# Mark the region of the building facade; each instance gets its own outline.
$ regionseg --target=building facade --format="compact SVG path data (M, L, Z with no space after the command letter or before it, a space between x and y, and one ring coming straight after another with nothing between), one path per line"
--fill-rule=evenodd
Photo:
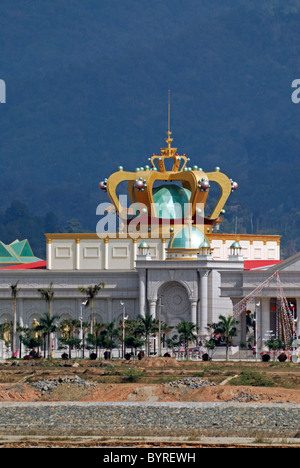
M83 305L85 297L78 288L101 283L106 284L94 301L93 317L100 322L121 321L125 312L131 318L148 314L174 327L181 321L193 322L199 328L199 337L207 335L207 325L218 320L219 315L231 315L234 306L247 292L281 264L284 287L292 279L284 268L286 262L280 263L280 236L221 234L218 228L225 213L224 207L231 193L237 189L237 185L216 167L212 173L206 173L198 166L188 167L189 158L184 155L179 156L176 148L171 147L171 132L168 132L167 147L162 149L160 154L149 159L150 164L130 172L123 171L123 167L99 184L101 189L106 191L113 205L102 212L115 212L119 221L119 231L75 234L46 233L47 258L45 267L34 269L20 267L0 269L0 324L13 319L13 305L9 287L18 282L19 289L17 313L18 322L25 327L31 327L47 310L47 305L37 290L53 284L54 294L52 313L62 319L77 319L82 316L84 321L90 320L91 310ZM269 309L272 296L261 297L261 311L260 318L263 331L271 328L273 319ZM117 194L118 185L125 181L128 185L128 194L133 205L129 207L123 206ZM218 185L220 194L209 216L206 203L212 184ZM287 291L296 305L300 294L298 269L292 278L297 280ZM241 322L240 340L245 335L245 321L242 315ZM171 160L172 170L166 170L166 164Z

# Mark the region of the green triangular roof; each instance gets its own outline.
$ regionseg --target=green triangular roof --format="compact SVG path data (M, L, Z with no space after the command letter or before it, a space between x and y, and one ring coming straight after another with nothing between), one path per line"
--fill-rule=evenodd
M8 250L7 246L0 241L0 258L3 257L8 258L13 257L13 254Z
M9 245L5 245L4 243L0 241L0 266L7 265L22 264L36 262L41 261L41 258L35 257L33 253L29 243L27 239L20 241L16 240Z
M23 257L34 257L34 255L27 239L26 240L20 241L14 241L10 246L18 256Z
M20 259L10 247L5 245L4 243L0 241L0 264L6 263L11 264L20 263Z

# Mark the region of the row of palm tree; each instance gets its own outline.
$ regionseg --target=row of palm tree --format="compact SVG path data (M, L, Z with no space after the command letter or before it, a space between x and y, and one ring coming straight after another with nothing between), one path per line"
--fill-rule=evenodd
M48 349L48 358L53 357L53 347L51 343L51 335L59 333L60 348L69 350L68 356L72 357L72 349L82 350L82 357L85 358L85 349L93 349L97 358L99 350L104 349L109 350L112 357L112 350L122 344L122 350L124 344L126 349L130 348L132 353L136 355L138 349L145 349L146 356L150 356L150 336L157 336L159 331L161 332L159 336L164 347L171 349L184 345L186 358L189 359L189 349L191 344L198 344L198 330L194 323L182 321L175 327L171 327L166 324L155 319L150 315L140 316L135 319L129 319L126 324L125 343L123 342L123 322L116 323L115 321L104 323L94 321L92 334L89 322L84 322L74 319L64 319L59 321L59 317L51 315L48 310L41 318L39 324L35 323L31 328L25 328L18 325L17 330L20 342L30 349L44 347L44 358ZM221 335L226 345L226 359L228 359L228 349L237 333L236 320L231 317L219 316L219 323L208 325L214 334ZM6 322L0 326L0 338L5 338L9 347L9 336L13 336L13 323ZM18 353L21 358L21 346ZM172 331L176 333L170 337ZM152 352L156 354L155 347Z
M10 286L10 290L13 303L13 319L12 342L12 357L15 357L17 354L17 304L17 298L21 288L18 287L19 281L18 281ZM82 286L78 287L78 291L84 293L86 296L86 307L91 303L91 333L93 328L94 318L93 314L94 300L96 296L97 296L101 289L105 287L105 283L104 282L86 287ZM48 314L49 320L51 317L51 307L54 297L54 292L53 283L50 283L50 286L46 288L38 288L38 292L47 304L48 308Z
M20 342L30 349L39 348L44 347L44 357L46 357L46 350L48 350L48 359L53 355L53 347L51 344L51 334L60 333L59 341L62 348L68 348L70 358L73 349L81 349L83 359L85 356L85 348L96 350L97 357L99 349L109 349L112 357L112 350L120 345L123 339L123 321L118 322L112 321L107 323L93 322L93 330L91 334L91 326L90 322L82 322L75 319L64 319L60 321L58 316L52 316L48 310L41 318L39 323L34 325L30 328L22 327L17 324L16 331L16 337L18 334ZM158 320L154 319L149 315L128 320L126 325L125 342L125 348L130 348L136 355L138 349L145 347L147 357L150 353L150 336L156 336L158 332L159 326ZM194 325L183 322L176 327L180 335L179 342L176 335L176 344L185 343L196 337L190 334L193 329ZM5 321L5 323L0 325L0 337L6 341L6 345L9 346L10 337L14 335L14 323ZM165 343L167 334L173 329L162 322L161 325L162 334L161 338ZM21 358L21 347L18 354Z
M17 299L20 289L17 283L10 286L14 309L11 336L12 334L12 356L16 358L18 351L16 347L18 333L20 342L34 344L33 336L37 339L43 339L45 352L47 339L48 356L51 357L51 335L57 331L61 332L60 342L64 346L68 346L70 355L72 349L81 347L84 355L86 343L89 347L94 347L97 355L98 348L108 348L112 350L123 337L121 330L125 323L114 324L116 322L102 323L96 323L94 315L94 299L105 286L104 282L94 285L78 287L78 291L86 296L85 307L91 306L90 323L77 320L69 319L62 320L58 326L59 317L52 316L51 307L54 297L54 291L52 282L48 288L38 288L38 292L48 305L48 312L43 315L38 326L35 327L32 336L32 330L20 327L17 323ZM146 356L150 355L150 336L159 334L160 340L170 348L183 345L187 351L191 342L196 344L198 330L194 323L183 321L175 327L178 333L166 339L173 328L149 315L126 321L125 343L121 343L135 351L145 345ZM222 336L226 346L226 359L228 359L229 347L237 333L237 321L231 316L227 317L220 315L219 322L208 326L214 333ZM8 323L0 325L0 332L3 336L9 334Z

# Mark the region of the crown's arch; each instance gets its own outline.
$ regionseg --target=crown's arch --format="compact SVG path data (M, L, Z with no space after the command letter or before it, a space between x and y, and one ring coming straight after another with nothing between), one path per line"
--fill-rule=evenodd
M155 236L164 237L169 237L171 232L181 229L186 217L189 216L193 225L202 229L204 234L211 233L215 224L222 222L223 209L231 192L237 189L238 185L221 172L219 167L216 167L214 172L205 173L202 168L197 165L189 166L190 159L185 154L179 155L176 148L171 147L172 140L170 130L167 131L167 148L161 148L160 154L148 158L149 164L136 168L134 172L124 171L122 166L107 179L99 183L99 187L106 191L123 223L129 224L133 217L139 218L149 232L155 231ZM174 211L170 210L170 218L172 226L164 227L161 220L165 217L161 215L160 204L155 202L155 198L162 198L167 197L170 203L185 204L187 192L189 192L189 204L188 215L184 212L182 217L174 216ZM131 203L144 205L145 209L131 214L127 207L122 206L117 195L117 189L122 182L128 182L127 189ZM210 187L210 182L216 183L220 188L220 196L209 217L205 217L205 207ZM173 188L173 192L166 185L173 182L175 184L181 184L181 190ZM172 168L168 163L172 161Z

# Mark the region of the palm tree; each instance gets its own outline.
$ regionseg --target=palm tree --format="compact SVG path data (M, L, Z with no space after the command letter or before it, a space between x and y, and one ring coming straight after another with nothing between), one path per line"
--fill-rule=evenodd
M87 322L82 322L82 326L81 324L82 330L82 357L84 360L85 356L85 347L86 335L88 331L90 328L90 324Z
M50 340L51 334L56 332L57 331L57 327L56 323L59 317L55 316L51 317L50 313L46 311L40 320L40 324L35 327L36 332L37 331L41 331L44 337L45 343L47 337L48 341L48 358L52 357L51 356L51 345ZM44 352L44 358L46 354L46 347L45 345Z
M101 341L100 337L101 333L105 326L105 324L95 321L93 325L93 333L95 341L96 351L96 355L98 358L98 348L100 344L100 350L101 348ZM101 350L100 353L101 355Z
M91 304L91 334L93 333L93 329L94 319L93 314L94 298L97 296L101 289L105 288L105 284L106 283L102 282L100 283L95 285L91 285L87 287L78 287L78 291L85 294L87 298L87 301L86 306L88 306L90 302Z
M36 327L30 327L32 328L22 329L22 335L20 336L20 340L24 345L25 347L30 349L31 350L32 350L37 347L37 354L39 357L40 353L40 347L42 346L43 342L43 338L37 333L36 332ZM21 354L21 349L20 352Z
M51 281L49 288L39 288L38 291L43 299L45 300L48 305L48 309L49 317L51 317L51 304L53 300L54 296L54 293L53 284Z
M161 331L162 335L161 339L163 344L163 347L165 347L166 338L169 334L172 331L173 327L164 322L161 322Z
M20 323L18 323L17 327L17 331L19 338L19 357L21 360L22 354L22 343L24 343L24 340L25 338L28 334L30 330L30 329L26 327L22 327Z
M105 329L105 338L104 340L107 348L110 349L110 359L112 359L112 349L117 345L114 340L114 339L119 337L119 333L117 329L115 327L115 321L113 321L108 323L107 323L104 325Z
M10 286L11 291L11 295L13 302L14 307L13 320L13 327L12 346L12 357L16 357L15 355L17 352L16 346L17 328L17 297L20 290L21 289L17 287L19 282L18 280L17 283Z
M196 336L197 330L197 326L193 323L184 321L180 323L176 327L180 335L180 341L184 343L185 345L185 350L187 358L188 359L189 359L189 355L188 351L190 341L195 341L197 338L197 334Z
M229 315L228 317L220 315L219 317L219 321L216 325L215 333L216 333L220 334L224 341L226 345L226 361L228 361L229 355L229 349L230 345L232 345L234 336L235 337L238 333L237 324L240 322L232 316Z
M140 322L142 327L143 333L145 337L146 355L149 356L150 352L150 342L149 340L150 334L154 332L155 327L157 323L157 320L153 318L150 314L146 314L145 317L141 316L137 317Z
M144 329L140 320L132 319L128 319L126 323L125 346L125 350L127 346L128 347L131 347L133 353L133 348L135 351L135 356L137 353L137 349L142 347L144 343L144 341L142 338L143 333ZM123 327L123 322L120 322L119 327Z

